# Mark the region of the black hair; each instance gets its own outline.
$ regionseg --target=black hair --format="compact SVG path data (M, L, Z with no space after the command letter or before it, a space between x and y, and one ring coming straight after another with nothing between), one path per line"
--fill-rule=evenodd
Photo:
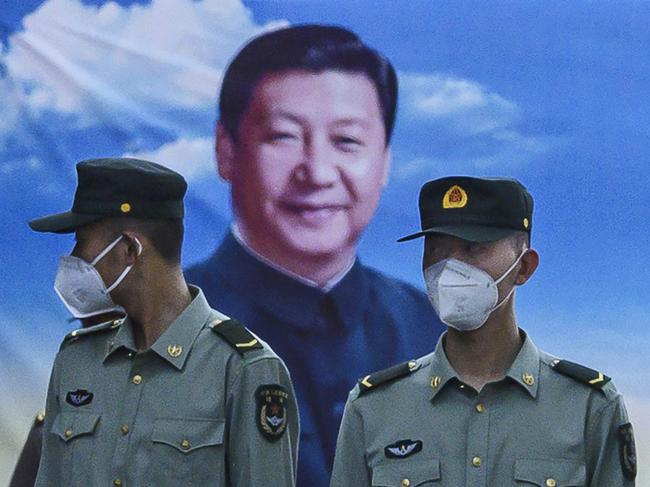
M522 231L517 231L508 237L515 251L519 253L526 249L530 247L530 236L528 232Z
M356 34L342 27L326 25L306 24L281 29L264 34L252 40L237 54L228 67L224 75L219 100L220 121L233 140L237 140L239 125L242 114L247 108L256 85L265 74L293 70L305 70L318 73L328 70L337 70L347 72L364 74L376 88L383 117L387 146L391 137L395 120L397 101L397 76L394 68L388 59L378 52L364 44Z
M180 264L182 243L184 234L184 224L182 219L150 219L128 218L106 218L106 231L112 235L108 238L116 238L119 233L126 231L131 231L145 235L152 242L153 246L167 264L174 265Z

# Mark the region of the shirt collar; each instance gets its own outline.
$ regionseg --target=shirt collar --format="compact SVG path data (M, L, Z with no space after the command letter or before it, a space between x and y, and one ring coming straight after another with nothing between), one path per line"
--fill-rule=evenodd
M219 278L227 280L227 285L250 299L255 307L261 307L275 316L295 327L307 330L311 329L324 307L333 307L338 317L339 323L345 328L350 328L362 322L369 299L369 283L362 265L357 258L350 269L334 287L327 292L319 288L308 285L281 272L250 254L230 232L224 239L214 256L210 268L219 274Z
M520 333L525 340L519 352L508 371L505 375L522 386L533 398L537 397L540 376L540 355L539 350L524 330L520 329Z
M211 316L212 311L200 288L189 285L190 291L193 298L191 302L171 324L168 328L156 341L150 349L179 370L183 368L192 347L200 331ZM125 348L133 352L137 352L133 332L133 324L128 317L109 344L104 360L118 349Z
M536 398L538 390L540 365L540 356L539 351L525 331L520 329L524 342L514 361L505 375L524 388L532 398ZM434 352L430 366L430 374L431 399L433 400L437 395L452 378L460 381L457 373L449 361L444 350L444 342L447 332L441 335L438 341Z
M432 401L451 379L459 380L456 372L448 360L443 345L447 332L444 332L439 338L429 367L431 379L429 385L431 389L431 399Z

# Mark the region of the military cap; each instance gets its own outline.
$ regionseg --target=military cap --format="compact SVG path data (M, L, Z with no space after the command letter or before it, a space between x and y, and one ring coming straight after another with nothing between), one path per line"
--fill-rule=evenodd
M82 226L107 217L128 217L144 219L182 219L184 214L183 198L187 189L187 183L181 175L161 165L143 160L128 158L104 158L80 161L77 166L78 183L71 210L30 221L29 224L32 229L39 232L70 233Z
M523 185L514 179L496 178L481 178L462 176L453 176L430 181L424 184L420 192L419 205L422 231L400 238L399 242L410 240L427 234L438 233L450 235L469 241L482 242L499 240L520 231L530 234L532 226L533 198Z

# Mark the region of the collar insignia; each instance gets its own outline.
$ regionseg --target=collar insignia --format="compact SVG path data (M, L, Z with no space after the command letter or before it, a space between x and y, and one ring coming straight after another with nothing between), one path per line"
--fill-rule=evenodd
M170 345L166 348L168 353L171 357L175 358L179 357L182 353L183 349L182 346L176 345Z

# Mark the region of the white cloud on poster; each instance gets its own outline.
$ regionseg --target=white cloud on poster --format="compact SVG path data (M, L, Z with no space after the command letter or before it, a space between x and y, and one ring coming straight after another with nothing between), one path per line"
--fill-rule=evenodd
M127 153L123 157L133 157L148 160L162 164L180 173L190 182L215 173L214 141L212 137L190 139L182 138L175 141L167 143L156 149L151 151L142 151L134 153Z
M286 22L278 21L263 25L256 24L249 9L239 0L202 1L182 0L154 0L149 4L124 7L110 1L101 7L85 5L77 0L49 0L23 20L24 30L15 33L9 38L8 49L0 56L0 63L4 64L7 81L20 89L19 93L4 90L0 96L0 105L5 106L18 96L34 117L47 111L73 115L76 124L92 126L105 119L148 120L156 127L170 111L213 108L222 70L235 51L247 39L263 30L272 29ZM0 127L0 134L12 128L6 121Z
M460 147L462 155L453 153L442 156L436 155L434 147L431 154L402 154L401 158L396 154L394 172L395 178L402 179L418 177L423 173L431 175L441 168L454 167L459 171L489 172L496 167L512 167L530 162L558 142L546 137L531 136L520 132L517 125L522 115L517 104L475 81L438 73L424 74L400 73L400 91L402 108L410 119L422 124L431 124L432 130L443 131L460 140L472 141L481 140L470 155Z
M519 119L519 109L515 103L489 90L480 84L474 81L441 74L424 74L402 73L400 77L404 105L409 114L420 118L438 120L443 121L459 131L469 135L492 132L509 127Z

